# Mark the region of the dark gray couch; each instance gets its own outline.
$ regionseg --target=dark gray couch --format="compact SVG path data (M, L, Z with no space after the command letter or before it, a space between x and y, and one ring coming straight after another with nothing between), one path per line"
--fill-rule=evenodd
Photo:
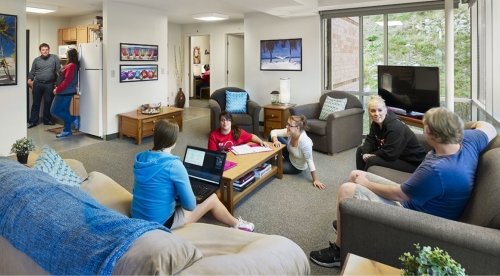
M290 108L290 115L304 115L307 119L308 128L307 134L313 142L313 149L319 151L331 154L343 151L360 145L362 141L363 121L363 114L364 112L363 105L355 95L341 91L332 91L321 95L318 102L297 106ZM339 99L347 98L346 106L344 110L329 114L326 120L319 120L320 113L327 96Z
M343 261L348 253L352 253L397 267L402 267L398 257L408 251L414 252L413 244L428 245L433 247L437 246L446 251L465 268L467 274L500 274L500 139L497 135L480 157L473 193L463 214L459 221L450 220L402 208L360 200L350 199L342 201L340 205L342 241L342 257ZM372 166L368 171L400 183L408 178L410 174L382 167Z

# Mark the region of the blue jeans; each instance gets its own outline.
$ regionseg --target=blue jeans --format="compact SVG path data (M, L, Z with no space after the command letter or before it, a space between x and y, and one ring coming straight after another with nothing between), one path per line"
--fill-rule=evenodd
M62 120L64 121L64 132L71 132L71 124L75 121L76 117L71 115L69 109L72 98L73 95L56 95L54 99L50 110L53 116L57 117Z
M282 151L283 159L283 173L286 174L298 174L302 172L302 170L300 170L293 166L294 165L290 162L289 153L289 152L287 148L288 144L287 143L287 139L284 137L277 137L278 141L286 146ZM269 139L270 139L271 142L271 136Z

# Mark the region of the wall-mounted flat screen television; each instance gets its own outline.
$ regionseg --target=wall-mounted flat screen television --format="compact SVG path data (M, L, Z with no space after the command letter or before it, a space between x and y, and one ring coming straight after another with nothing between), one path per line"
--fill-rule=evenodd
M404 66L378 65L378 94L385 100L387 107L398 113L403 111L408 115L420 116L432 107L437 107L440 105L439 80L439 67Z

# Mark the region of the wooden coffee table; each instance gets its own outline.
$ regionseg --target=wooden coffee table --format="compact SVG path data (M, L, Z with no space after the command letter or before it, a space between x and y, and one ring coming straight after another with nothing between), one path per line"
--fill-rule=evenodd
M225 205L232 215L236 204L250 194L254 190L271 178L275 176L279 179L282 179L283 175L282 149L286 146L282 145L279 147L274 147L271 142L265 142L273 150L265 152L255 153L240 155L236 155L228 151L226 159L237 163L236 166L226 171L224 171L221 186L218 191L218 196ZM233 184L235 181L264 163L269 161L272 165L271 171L260 178L240 192L233 190Z
M391 266L386 265L354 254L350 253L347 256L346 260L342 269L340 275L374 275L372 276L379 275L400 275L400 270Z
M155 114L143 114L137 111L133 111L125 113L118 114L119 118L119 137L128 136L136 139L136 144L141 144L142 138L153 135L154 124L157 120L164 119L171 119L177 122L181 132L183 125L182 108L170 107L164 106L162 112Z

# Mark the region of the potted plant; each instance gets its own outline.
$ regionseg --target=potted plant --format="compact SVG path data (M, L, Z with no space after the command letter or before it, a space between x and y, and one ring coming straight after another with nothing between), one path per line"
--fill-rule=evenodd
M23 164L27 164L27 163L29 152L35 149L35 146L32 140L27 138L28 137L23 137L23 138L16 140L14 144L12 145L11 149L11 153L15 153L19 162Z
M420 247L420 244L415 244L416 250L414 256L408 251L398 258L402 263L401 275L465 275L465 269L453 259L450 256L447 252L437 247L433 249L429 246Z

